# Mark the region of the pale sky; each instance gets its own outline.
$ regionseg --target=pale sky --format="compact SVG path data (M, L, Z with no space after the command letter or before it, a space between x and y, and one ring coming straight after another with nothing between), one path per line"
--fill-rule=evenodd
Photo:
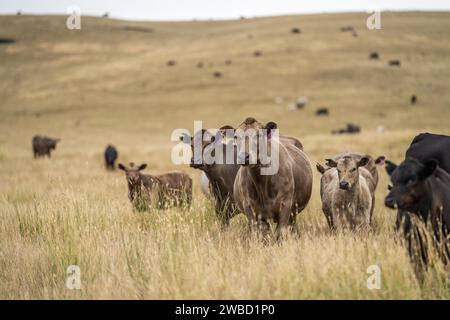
M204 19L234 19L243 16L249 17L275 15L311 13L332 12L365 11L371 8L379 8L383 10L441 10L450 11L450 0L444 0L311 0L173 0L0 0L0 14L14 14L20 10L25 14L66 14L69 7L75 5L81 9L81 14L98 16L108 12L112 18L135 20L181 20Z

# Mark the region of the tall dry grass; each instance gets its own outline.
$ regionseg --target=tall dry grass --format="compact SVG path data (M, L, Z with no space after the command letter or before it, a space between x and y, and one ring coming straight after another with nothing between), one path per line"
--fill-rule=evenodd
M221 228L211 204L198 190L199 171L183 167L194 179L195 194L192 209L134 213L128 200L126 182L122 172L107 173L103 166L102 153L108 142L118 146L120 162L149 163L147 172L158 173L179 168L170 163L170 134L174 128L192 128L193 120L203 120L205 126L238 125L246 116L253 116L262 122L277 121L282 134L299 137L313 163L346 150L386 156L396 161L401 160L409 143L418 132L428 131L449 134L450 100L450 21L448 13L382 13L383 31L370 31L365 28L366 13L275 17L237 21L165 23L141 23L82 17L82 31L70 32L65 28L65 17L0 16L0 29L4 35L18 40L15 45L0 47L0 244L0 298L94 299L109 298L345 298L349 299L450 298L448 273L437 263L418 281L404 247L394 231L395 212L383 207L388 179L382 170L376 197L374 232L363 234L341 233L331 234L321 210L318 173L314 173L313 197L307 208L298 218L300 237L266 245L247 233L245 217L234 218L229 228ZM63 138L52 158L33 161L30 142L35 133ZM69 265L80 265L82 290L67 290L66 270ZM369 290L366 285L368 266L378 264L382 272L381 290ZM362 125L363 133L355 136L331 136L330 130L344 126L347 121ZM304 111L288 113L287 104L304 95L311 100ZM137 25L154 29L153 33L123 31L123 26ZM359 36L355 38L338 30L343 24L356 26ZM330 117L314 117L314 111L323 105L330 109ZM388 68L385 62L393 58L402 60L402 68ZM368 59L370 51L380 51L381 60L375 62ZM408 100L413 93L418 94L418 105L411 107ZM302 35L290 34L292 26L301 26ZM177 61L175 68L165 66L169 58ZM224 73L220 80L211 76L214 70ZM285 97L282 106L274 102L277 96ZM264 54L257 59L251 54L260 49ZM387 129L383 135L376 132L378 125ZM205 69L196 69L198 61L205 62ZM234 61L230 67L223 64L226 58Z

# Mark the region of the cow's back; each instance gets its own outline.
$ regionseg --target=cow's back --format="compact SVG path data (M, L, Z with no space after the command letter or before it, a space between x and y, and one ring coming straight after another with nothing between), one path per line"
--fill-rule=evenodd
M439 163L439 167L446 171L446 172L450 174L450 136L432 134L428 133L423 133L416 136L413 140L405 155L405 158L411 157L423 162L432 159L436 159Z
M170 172L163 174L157 176L158 179L163 186L169 189L178 190L183 190L191 192L192 188L192 180L189 176L189 175L181 171L172 171L174 172Z

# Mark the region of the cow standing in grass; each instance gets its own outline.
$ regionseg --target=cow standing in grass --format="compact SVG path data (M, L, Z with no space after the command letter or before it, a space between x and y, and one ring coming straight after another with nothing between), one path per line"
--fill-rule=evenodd
M428 232L422 226L429 226L433 229L432 242L434 247L438 249L439 255L444 262L448 262L450 258L450 243L443 241L449 235L450 223L450 136L425 133L421 133L414 138L406 152L404 162L399 166L387 159L385 169L391 179L390 193L385 199L385 206L397 209L396 229L401 232L406 242L409 255L416 266L428 265L430 258L430 247L426 240Z
M107 170L115 170L115 163L118 157L118 153L116 148L114 146L110 145L108 145L104 153L105 165Z
M374 194L378 181L378 176L373 159L369 156L363 156L355 154L341 154L331 159L327 159L327 169L317 163L317 170L322 174L320 191L322 200L322 208L330 228L334 229L338 227L349 227L352 229L370 226L374 207ZM371 172L373 167L374 172Z
M268 235L270 227L269 220L277 222L276 233L277 240L281 238L284 230L288 228L297 233L296 217L306 206L311 196L312 188L312 172L309 159L303 151L291 143L287 143L276 137L277 126L273 121L263 125L253 118L248 118L237 128L245 134L249 130L256 130L268 144L266 152L269 162L261 157L261 150L264 146L255 140L258 136L251 136L249 141L245 145L245 149L240 148L238 157L242 163L234 183L234 198L240 210L247 216L250 226L256 225L262 232L264 237ZM273 168L275 158L278 158L278 172L263 174L262 168ZM253 144L257 146L256 150L248 147Z
M49 137L37 135L32 138L32 146L34 158L41 157L45 156L46 154L50 159L51 155L51 151L56 149L56 146L60 139L54 139Z
M164 209L175 206L183 207L184 206L190 206L192 199L192 180L186 173L177 171L159 175L150 175L140 173L147 167L146 163L136 167L134 163L130 163L130 167L127 167L120 163L117 167L125 172L128 184L129 198L134 208L138 211L145 211L151 208Z

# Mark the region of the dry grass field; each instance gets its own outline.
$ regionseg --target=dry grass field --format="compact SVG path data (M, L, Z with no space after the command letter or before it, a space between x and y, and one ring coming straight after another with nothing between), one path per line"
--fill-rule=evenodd
M83 17L81 30L66 30L66 17L0 16L0 38L15 38L16 44L0 45L0 298L7 299L239 299L450 299L450 282L447 272L438 264L429 269L422 281L418 281L403 245L394 230L395 213L382 205L388 180L381 169L374 216L374 231L364 234L330 233L321 208L318 173L314 170L313 196L307 208L299 215L300 237L265 246L246 231L246 219L242 215L235 217L229 228L221 229L211 204L198 189L199 172L186 166L175 166L170 160L170 133L176 128L193 129L193 120L203 120L204 126L213 128L226 124L237 125L247 116L278 123L281 133L300 138L313 163L342 151L351 150L400 160L413 137L420 132L450 133L450 13L411 13L382 13L382 30L369 31L365 26L367 15L363 13L292 16L227 21L157 22L132 22ZM109 142L118 148L120 162L148 163L147 173L159 173L174 169L186 170L194 179L194 203L191 209L134 213L128 200L126 180L122 172L105 172L102 152ZM34 134L45 134L63 139L51 159L32 159L31 138ZM68 265L80 265L82 290L68 290L65 284ZM378 264L382 272L381 290L369 290L366 285L368 266ZM344 126L349 121L362 126L362 134L348 136L330 135L332 129ZM310 101L304 110L289 112L286 105L300 96L308 96ZM316 117L313 112L322 105L330 109L330 117ZM340 32L340 26L353 25L360 36ZM401 68L386 66L389 59L401 59ZM418 95L418 104L412 107L408 100L413 93ZM380 52L380 60L368 60L371 51ZM301 27L302 34L291 34L291 27ZM176 60L176 66L166 67L167 60ZM274 103L277 96L285 97L282 104ZM257 49L264 53L259 58L252 55ZM213 78L214 71L222 72L222 78ZM383 126L387 131L379 134L377 126ZM152 29L143 32L129 26ZM204 62L204 68L196 68L197 62Z

